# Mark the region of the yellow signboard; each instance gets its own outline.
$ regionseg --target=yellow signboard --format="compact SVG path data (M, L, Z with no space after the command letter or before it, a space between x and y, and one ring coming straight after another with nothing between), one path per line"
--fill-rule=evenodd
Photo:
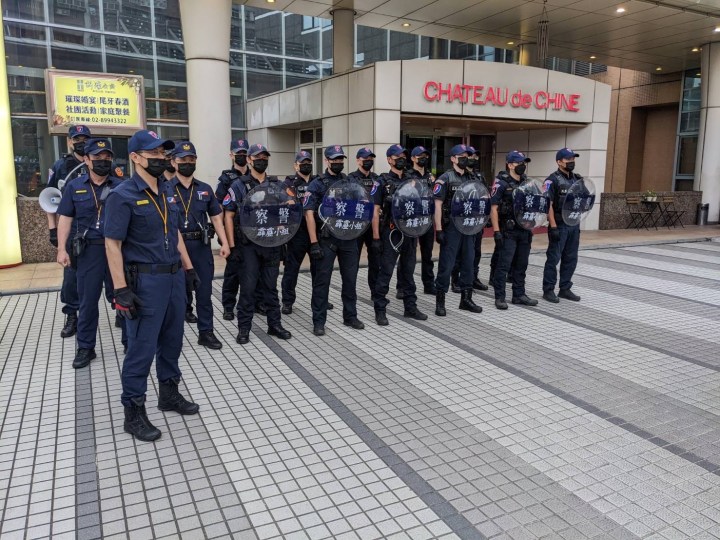
M145 106L143 76L130 76L114 74L65 71L50 69L46 71L47 106L50 134L66 134L70 125L81 124L88 126L94 135L132 135L136 130L145 129Z

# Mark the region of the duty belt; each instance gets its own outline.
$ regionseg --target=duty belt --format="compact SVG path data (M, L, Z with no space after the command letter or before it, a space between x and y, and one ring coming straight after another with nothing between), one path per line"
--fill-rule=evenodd
M203 236L201 231L196 231L198 232L193 232L181 233L182 238L185 240L202 240Z
M155 264L133 263L128 266L131 271L135 270L140 273L153 274L175 274L181 267L180 261L172 264Z
M96 239L98 238L94 239L89 239L85 240L87 246L88 245L104 245L105 243L105 239L103 238Z

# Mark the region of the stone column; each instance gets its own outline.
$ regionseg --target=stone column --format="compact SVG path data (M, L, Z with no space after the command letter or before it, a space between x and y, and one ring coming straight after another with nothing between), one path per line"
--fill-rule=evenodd
M180 0L180 7L186 63L190 140L195 144L198 154L197 178L213 185L220 169L228 164L229 143L231 139L230 85L229 76L229 56L232 0Z
M703 45L701 53L701 88L700 123L693 190L703 192L702 203L709 203L708 222L718 222L720 214L720 153L718 149L720 145L720 43L710 43Z
M519 46L519 64L523 66L543 67L537 58L537 43L526 43Z
M337 74L349 71L353 69L355 59L354 38L354 22L355 10L344 8L340 8L331 11L333 18L333 73Z

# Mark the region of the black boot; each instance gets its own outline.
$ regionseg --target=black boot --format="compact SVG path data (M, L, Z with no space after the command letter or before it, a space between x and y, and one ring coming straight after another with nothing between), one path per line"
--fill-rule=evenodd
M445 301L445 293L437 290L436 297L436 305L435 314L438 316L446 316Z
M190 310L186 310L185 317L185 321L192 324L197 323L198 320L194 313L193 313L191 309Z
M475 304L472 298L472 289L467 289L462 291L460 304L459 307L460 310L465 310L469 311L473 313L482 313L482 307Z
M236 338L236 342L239 344L247 344L249 341L249 337L250 331L246 329L240 329L238 333Z
M472 283L472 288L476 290L485 291L489 289L488 285L484 284L477 276Z
M223 312L223 319L231 321L234 320L235 316L232 308L228 309L229 308L225 308Z
M73 362L73 368L80 369L86 367L92 360L96 358L96 354L94 349L87 349L81 348L77 350L75 358Z
M293 308L292 304L288 303L283 303L282 306L281 313L284 315L289 315L293 313Z
M77 313L68 314L66 319L65 324L60 334L62 338L70 337L76 334L77 330Z
M180 393L178 387L180 380L179 378L159 383L159 390L158 409L162 411L172 411L177 412L182 415L193 415L199 412L199 405L188 401Z
M145 397L139 398L131 398L131 406L125 406L124 413L125 411L124 431L131 434L140 441L150 442L159 439L161 435L161 431L151 424L147 416L145 405Z
M206 347L210 349L218 350L222 348L222 343L217 339L212 330L199 333L198 344Z
M461 293L461 290L458 284L459 274L454 272L453 272L451 276L451 291L456 294Z
M291 339L292 335L290 331L286 330L280 323L276 325L268 328L267 333L268 335L277 337L277 338L285 340Z
M375 313L375 317L376 323L380 326L387 326L389 323L385 311L376 311Z

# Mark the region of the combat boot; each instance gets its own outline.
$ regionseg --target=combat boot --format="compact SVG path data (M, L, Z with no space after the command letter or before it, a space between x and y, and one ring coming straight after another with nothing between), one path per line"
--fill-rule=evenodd
M436 294L436 307L435 312L436 316L440 316L442 317L446 316L445 301L445 297L446 293L438 290Z
M77 324L78 318L76 313L71 313L73 314L68 314L66 319L65 324L60 334L62 338L70 337L76 334L77 330Z
M573 290L569 289L560 289L558 296L560 298L566 299L572 301L579 302L582 298L571 291Z
M145 397L131 398L131 405L124 408L125 416L124 427L124 431L132 435L137 439L142 441L149 442L159 439L161 435L161 431L154 426L148 419L145 406Z
M473 313L482 313L482 307L475 304L472 298L472 289L467 289L462 291L461 296L461 300L459 306L459 310L465 310L469 311Z
M217 338L212 330L199 333L198 344L214 350L218 350L222 348L222 344Z
M162 411L172 411L177 412L182 415L195 415L199 410L199 405L188 401L180 393L178 387L180 380L179 378L172 378L167 381L159 383L159 390L158 409Z

